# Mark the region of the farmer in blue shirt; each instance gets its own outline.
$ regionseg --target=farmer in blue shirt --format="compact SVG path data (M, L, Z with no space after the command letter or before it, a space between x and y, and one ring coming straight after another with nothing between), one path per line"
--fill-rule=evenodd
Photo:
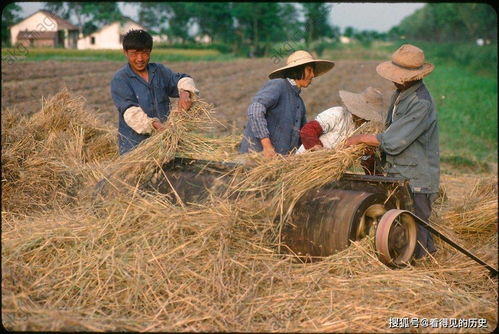
M247 153L251 151L263 152L264 156L269 158L279 154L288 154L300 146L300 129L306 122L306 111L304 103L300 96L301 89L309 86L313 78L323 74L333 68L334 62L326 60L315 60L310 53L300 50L293 53L288 57L286 66L278 69L268 75L271 80L267 81L253 99L248 109L248 120L239 149L239 153Z
M193 80L188 74L176 73L161 64L155 63L149 63L153 42L150 34L143 30L131 30L123 37L123 45L124 53L128 60L128 64L119 69L111 81L111 90L112 98L119 112L118 134L119 154L121 155L133 149L141 142L149 137L153 131L163 131L165 128L164 124L170 112L170 102L169 97L178 97L179 108L186 111L190 109L192 103L191 96L199 92L196 88Z

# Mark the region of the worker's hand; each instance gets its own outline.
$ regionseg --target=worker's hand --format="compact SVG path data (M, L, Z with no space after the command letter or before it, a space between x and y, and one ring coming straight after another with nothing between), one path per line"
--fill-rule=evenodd
M365 144L369 146L379 146L380 144L379 140L377 139L376 135L370 134L358 134L360 135L355 135L350 137L345 141L344 146L346 147L354 145L363 144Z
M192 105L192 102L189 91L181 90L180 89L179 96L179 102L178 100L179 109L182 110L186 111L190 109Z
M277 155L273 146L269 138L262 138L261 141L263 149L263 153L264 157L269 158L271 158Z
M156 131L160 132L166 129L166 128L163 123L160 122L155 120L155 121L152 122L152 125Z
M271 147L264 148L262 154L263 152L264 157L269 158L271 158L277 155L273 146L269 146Z
M343 147L347 147L355 145L360 144L360 136L362 135L355 135L346 139L346 141L344 143Z
M324 149L324 147L322 145L318 144L316 145L315 145L308 150L311 151L315 151Z

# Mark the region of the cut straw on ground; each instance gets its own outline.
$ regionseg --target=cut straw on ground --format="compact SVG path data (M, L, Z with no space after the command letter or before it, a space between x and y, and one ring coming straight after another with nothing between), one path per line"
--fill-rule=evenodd
M378 260L369 237L353 243L345 250L312 263L303 263L292 255L278 252L279 223L298 198L309 189L337 180L363 153L362 147L316 152L268 160L247 155L251 168L234 168L227 176L231 182L227 192L219 196L213 193L202 203L178 203L168 195L145 189L140 185L177 154L188 158L234 161L236 137L216 138L208 131L213 110L206 102L196 101L192 114L170 114L169 131L153 136L129 155L129 159L116 157L115 132L107 130L76 111L85 109L81 99L63 92L47 100L41 114L32 119L18 118L14 112L2 111L2 138L3 142L2 169L2 306L3 325L9 330L54 331L259 332L378 332L401 331L389 328L389 318L450 319L486 319L488 328L426 328L424 332L490 332L497 324L497 278L491 278L485 269L437 240L439 250L435 256L403 269L391 270ZM441 201L432 217L432 223L445 227L457 239L497 267L497 208L497 190L484 181L463 195L464 202ZM84 189L106 176L121 182L112 183L120 190L102 198L100 206L84 195ZM40 205L51 199L58 199L51 205ZM44 131L25 131L32 128Z

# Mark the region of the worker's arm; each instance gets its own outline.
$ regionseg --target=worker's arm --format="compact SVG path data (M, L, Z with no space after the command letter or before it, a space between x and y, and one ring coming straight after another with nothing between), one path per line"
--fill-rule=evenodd
M363 144L361 143L366 144L372 146L379 146L381 142L377 139L376 135L366 134L362 134L360 135L355 135L350 137L345 141L345 145L346 147L354 145Z
M166 87L166 92L167 96L172 97L179 97L178 105L181 110L189 110L192 104L192 96L199 93L199 91L196 87L194 81L188 74L182 73L178 73L174 72L170 69L165 66L160 64L159 66L159 70L162 74L165 81Z
M136 132L140 134L151 134L155 130L163 130L164 126L158 118L151 118L143 111L141 107L132 106L127 109L124 113L124 120L126 124Z
M193 95L198 95L199 91L196 87L194 81L191 77L183 77L178 81L177 86L179 93L179 105L180 109L185 110L189 110L192 105L192 99Z
M263 152L262 152L265 157L270 158L276 155L276 153L271 141L268 137L267 137L260 139L263 148Z
M305 149L310 149L317 146L322 147L322 143L319 138L323 134L323 130L320 124L316 119L305 124L300 131L300 135L301 141Z
M111 92L112 98L120 114L122 114L126 124L136 132L140 134L151 134L154 129L161 130L165 127L161 123L158 118L152 118L147 115L139 105L136 95L125 78L115 77L111 83Z
M380 144L380 149L390 155L397 155L402 152L411 144L429 127L431 121L431 103L424 100L420 100L410 105L403 114L399 115L385 131L375 136Z
M280 81L268 80L252 100L247 112L249 124L254 135L261 142L264 156L271 157L276 155L275 149L270 139L270 134L266 117L267 112L277 105L282 89Z

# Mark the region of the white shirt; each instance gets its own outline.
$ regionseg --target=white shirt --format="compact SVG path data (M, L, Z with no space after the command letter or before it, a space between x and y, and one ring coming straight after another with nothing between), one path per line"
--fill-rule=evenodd
M329 149L334 147L347 138L355 131L355 125L353 121L352 114L341 106L337 106L328 109L318 114L315 120L319 123L324 133L319 138L324 147ZM306 150L302 144L297 151L297 154L305 152Z

